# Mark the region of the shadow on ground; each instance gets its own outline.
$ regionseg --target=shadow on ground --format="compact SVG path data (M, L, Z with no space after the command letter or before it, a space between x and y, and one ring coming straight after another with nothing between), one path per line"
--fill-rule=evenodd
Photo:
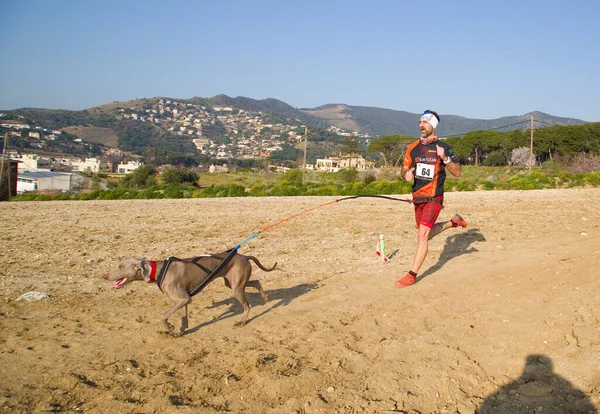
M251 307L250 316L247 322L248 324L255 319L263 316L273 310L282 306L286 306L295 299L319 287L317 284L311 283L306 284L302 284L288 288L275 289L265 291L269 299L266 305L264 304L259 294L249 291L247 293L248 301ZM210 321L204 322L187 331L186 335L195 332L204 327L216 322L239 315L240 319L244 309L234 296L226 299L212 304L208 309L218 308L222 306L230 306L227 310L217 317ZM253 311L257 310L259 306L267 306L267 308L258 314L253 315Z
M503 386L486 398L476 413L481 414L524 413L578 413L593 414L598 412L586 394L572 385L569 381L553 372L553 365L551 359L544 355L534 354L527 356L523 372L519 378Z
M478 251L476 248L471 246L472 243L477 242L485 242L486 240L483 234L477 229L471 229L465 232L451 235L452 236L447 237L444 247L437 262L429 268L416 280L419 281L441 269L447 262L457 257L467 254L473 253Z

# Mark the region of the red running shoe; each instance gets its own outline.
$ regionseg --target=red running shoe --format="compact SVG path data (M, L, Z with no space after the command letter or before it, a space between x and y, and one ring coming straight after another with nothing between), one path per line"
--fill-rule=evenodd
M451 219L454 228L459 226L465 228L467 227L467 223L459 214L455 214L454 218Z
M416 279L416 277L408 273L403 277L403 278L395 282L396 286L400 288L408 287L409 286L415 283Z

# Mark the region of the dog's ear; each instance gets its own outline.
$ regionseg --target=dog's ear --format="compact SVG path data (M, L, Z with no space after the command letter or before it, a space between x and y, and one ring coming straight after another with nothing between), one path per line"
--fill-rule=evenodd
M141 270L143 278L147 281L149 281L150 280L151 268L147 261L143 260L144 259L139 259L139 263L138 264Z

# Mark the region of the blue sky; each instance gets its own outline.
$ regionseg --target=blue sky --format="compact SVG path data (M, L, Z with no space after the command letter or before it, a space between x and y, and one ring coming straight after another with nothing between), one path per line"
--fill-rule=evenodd
M128 0L0 0L0 110L30 107L79 110L116 101L159 96L175 98L210 97L220 94L258 99L276 98L298 108L311 108L330 103L378 107L418 113L429 108L439 112L471 118L490 119L536 111L600 123L600 24L600 1L508 0L504 1L320 0L246 0L146 1Z

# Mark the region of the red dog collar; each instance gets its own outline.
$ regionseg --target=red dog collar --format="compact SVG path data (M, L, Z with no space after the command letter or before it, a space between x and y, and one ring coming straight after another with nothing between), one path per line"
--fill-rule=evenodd
M148 281L146 282L151 283L155 282L156 272L157 265L155 261L150 261L151 270Z

